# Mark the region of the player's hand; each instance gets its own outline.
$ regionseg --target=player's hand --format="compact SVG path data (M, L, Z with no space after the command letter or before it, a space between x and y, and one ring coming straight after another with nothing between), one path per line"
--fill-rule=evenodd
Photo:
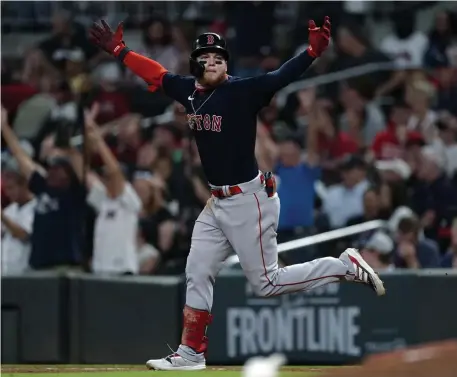
M117 57L125 46L123 39L123 23L121 22L118 26L115 32L113 32L108 24L103 20L101 20L101 25L95 22L89 30L89 38L91 42L110 54Z
M330 41L331 31L331 26L329 17L325 15L324 21L324 25L321 27L317 27L313 19L309 21L309 46L307 50L309 55L315 58L319 57L326 50L328 46Z

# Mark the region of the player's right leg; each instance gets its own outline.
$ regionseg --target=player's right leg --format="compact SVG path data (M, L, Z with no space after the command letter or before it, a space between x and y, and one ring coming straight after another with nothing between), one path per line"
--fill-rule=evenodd
M205 369L206 365L205 355L207 348L206 328L211 322L211 310L213 302L213 287L215 279L221 268L223 262L232 251L231 247L225 236L220 229L215 219L211 208L213 204L211 200L200 215L195 224L192 235L191 248L187 261L186 272L186 303L183 313L183 331L180 345L177 351L164 358L148 360L146 364L149 369L162 370L198 370Z
M238 256L242 268L254 291L257 295L266 297L313 289L331 283L346 281L358 282L363 283L373 288L378 295L383 295L385 291L381 280L355 249L348 249L338 258L327 257L316 259L310 262L293 265L283 268L278 268L278 259L276 235L280 206L279 197L269 197L262 189L255 193L237 197L230 201L221 202L222 214L218 218L222 225L223 230Z

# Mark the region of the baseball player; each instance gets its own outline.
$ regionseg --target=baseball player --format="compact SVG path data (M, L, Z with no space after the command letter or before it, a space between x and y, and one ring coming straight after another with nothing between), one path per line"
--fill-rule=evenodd
M256 121L259 110L268 104L276 92L299 78L328 46L330 37L330 19L325 17L323 27L316 27L314 21L309 21L309 46L306 51L289 60L276 71L253 78L238 78L227 75L227 63L229 56L225 40L216 33L203 33L194 43L190 58L190 76L173 75L157 62L132 51L124 44L122 22L114 33L104 20L90 28L90 39L98 46L116 58L147 83L150 91L161 90L186 108L189 126L194 134L205 173L213 196L196 221L186 268L187 289L181 343L177 351L165 358L149 360L146 364L149 369L162 370L198 370L206 368L205 355L208 343L205 330L212 320L213 286L224 261L233 251L238 255L242 269L257 295L266 297L315 288L333 282L350 281L368 284L379 296L385 293L382 281L355 249L348 249L338 258L329 257L278 269L276 233L280 208L280 204L272 174L260 172L255 157Z

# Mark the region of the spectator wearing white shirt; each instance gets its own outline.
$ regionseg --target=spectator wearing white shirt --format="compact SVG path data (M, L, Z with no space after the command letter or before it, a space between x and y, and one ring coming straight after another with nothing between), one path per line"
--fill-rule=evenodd
M402 12L395 16L393 27L394 27L394 32L388 35L381 41L380 50L393 59L399 68L407 69L422 68L423 57L428 45L428 38L424 33L418 30L415 30L415 19L416 15L412 12Z
M94 173L88 173L86 178L89 191L87 199L88 203L93 206L97 213L94 234L94 246L92 264L92 271L97 274L113 274L118 275L135 274L139 273L139 262L137 252L138 217L141 210L141 201L131 184L126 181L120 165L101 135L90 113L86 113L86 135L92 149L97 151L101 157L104 165L103 178L99 179Z
M30 236L33 230L34 213L36 204L33 194L29 191L27 179L15 171L7 171L3 173L3 187L6 195L11 202L5 209L1 211L2 231L1 270L2 274L23 274L29 267L29 260L31 247L30 242Z
M329 187L323 195L323 208L329 219L332 228L337 228L345 226L349 219L363 214L364 209L363 204L363 198L365 193L369 186L369 182L366 178L366 167L365 163L360 157L354 156L349 156L343 163L341 167L342 173L342 183Z
M455 117L450 114L443 114L437 124L437 128L439 131L439 136L432 145L434 150L443 157L444 163L444 169L448 177L452 179L457 176L457 117Z
M406 103L411 107L412 113L408 120L407 127L410 130L420 132L427 143L432 143L437 136L437 130L435 124L437 120L437 113L431 109L432 100L433 100L436 94L436 90L430 82L422 79L417 79L406 85L405 98Z

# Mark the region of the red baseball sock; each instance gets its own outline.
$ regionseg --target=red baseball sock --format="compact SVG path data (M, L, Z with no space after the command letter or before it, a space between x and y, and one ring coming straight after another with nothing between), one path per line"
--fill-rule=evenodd
M194 309L186 305L183 311L183 329L181 341L181 344L189 347L195 350L196 353L206 353L208 344L208 339L206 336L206 332L207 326L212 322L212 315L207 311Z

